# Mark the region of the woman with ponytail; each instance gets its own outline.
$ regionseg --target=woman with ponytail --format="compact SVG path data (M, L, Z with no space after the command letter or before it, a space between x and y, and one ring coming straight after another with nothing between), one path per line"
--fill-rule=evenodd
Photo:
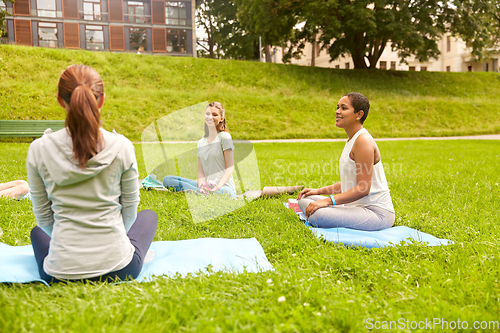
M163 185L168 188L178 191L198 191L202 193L211 193L226 194L232 197L236 197L235 186L232 174L234 170L234 147L231 136L227 129L225 114L225 110L220 102L212 102L206 108L204 117L205 121L204 127L205 133L202 139L200 139L197 145L198 167L198 175L197 180L193 180L181 177L173 176L166 176L163 180Z
M145 256L156 232L158 217L153 211L145 210L137 213L139 197L138 169L133 144L122 135L100 128L100 111L103 106L105 98L102 79L96 71L89 66L73 65L65 70L59 80L57 101L67 111L66 128L55 132L48 129L43 136L30 145L27 160L28 176L37 226L31 232L32 245L41 278L49 283L74 280L105 281L123 280L137 277L141 271Z

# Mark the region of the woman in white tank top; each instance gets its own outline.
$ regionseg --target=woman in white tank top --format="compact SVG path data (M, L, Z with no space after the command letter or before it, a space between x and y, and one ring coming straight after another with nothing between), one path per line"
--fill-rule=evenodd
M343 128L348 136L348 140L342 153L339 163L341 181L332 185L317 189L306 188L299 193L299 206L313 226L324 228L342 227L370 231L385 229L393 226L395 219L395 214L382 163L380 152L373 138L363 126L364 121L368 115L370 105L368 99L360 93L349 93L340 99L335 114L337 127Z

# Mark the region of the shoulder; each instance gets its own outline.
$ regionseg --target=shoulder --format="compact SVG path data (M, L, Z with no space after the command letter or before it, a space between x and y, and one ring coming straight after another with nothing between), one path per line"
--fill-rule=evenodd
M45 130L43 135L39 138L35 140L30 144L28 152L28 158L33 155L41 153L44 148L48 146L53 145L53 141L62 142L69 140L71 140L69 135L67 132L66 128L61 129L55 132L53 132L50 128Z
M232 140L232 138L230 134L231 133L229 133L225 131L220 131L222 132L218 133L219 137L223 140Z
M203 137L198 141L197 146L198 147L205 145L207 141L207 138Z
M352 150L354 153L359 152L364 152L375 151L375 150L377 146L374 139L373 138L368 132L363 132L365 133L360 134L358 138L356 140L353 146Z
M104 150L110 149L110 151L114 151L114 153L110 152L112 154L117 154L118 157L123 160L125 164L129 164L134 162L136 158L135 155L135 148L132 142L127 138L123 135L119 134L115 131L110 132L101 128L101 132L103 136L104 142Z

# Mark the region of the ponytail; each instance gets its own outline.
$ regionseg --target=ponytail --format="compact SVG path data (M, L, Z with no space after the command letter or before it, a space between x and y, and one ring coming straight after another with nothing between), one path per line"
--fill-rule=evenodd
M66 120L66 124L73 142L73 150L75 158L79 163L80 168L84 169L87 161L97 154L97 149L100 132L100 115L96 98L88 87L79 84L74 90L71 96L69 109Z
M70 106L67 110L67 116L65 124L72 140L74 157L78 162L81 169L85 169L85 165L92 157L98 153L98 147L102 140L100 129L100 114L98 106L98 101L103 95L103 85L102 80L98 73L89 66L74 65L67 68L63 73L59 81L59 96Z

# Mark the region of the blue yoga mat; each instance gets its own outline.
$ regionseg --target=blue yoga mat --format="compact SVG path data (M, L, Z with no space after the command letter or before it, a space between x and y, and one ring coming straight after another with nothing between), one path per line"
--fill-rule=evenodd
M167 276L172 277L177 275L184 276L190 273L208 272L207 267L213 272L226 271L239 273L246 272L259 272L273 269L266 256L260 244L255 238L245 239L201 238L188 240L172 241L163 241L153 242L150 249L154 250L154 259L150 262L145 264L137 280L141 282L145 282L153 280L155 276ZM24 283L38 281L45 283L40 278L31 245L21 246L10 246L0 242L0 283Z
M304 222L306 226L311 227L312 232L319 238L323 239L328 242L332 242L350 247L351 246L358 246L370 248L380 248L388 246L394 246L404 242L410 243L414 242L423 243L428 246L448 245L453 244L453 241L438 238L429 234L404 226L398 226L377 231L363 231L345 228L315 228L311 226L303 212L296 212L300 219ZM288 208L288 203L284 203L285 207Z
M446 239L441 239L426 233L404 226L398 226L377 231L363 231L345 228L331 228L327 229L317 228L311 228L313 233L319 238L323 238L328 242L332 242L348 246L358 246L370 248L380 248L388 246L394 246L399 244L403 241L408 243L417 242L421 242L428 246L448 245L454 243Z

